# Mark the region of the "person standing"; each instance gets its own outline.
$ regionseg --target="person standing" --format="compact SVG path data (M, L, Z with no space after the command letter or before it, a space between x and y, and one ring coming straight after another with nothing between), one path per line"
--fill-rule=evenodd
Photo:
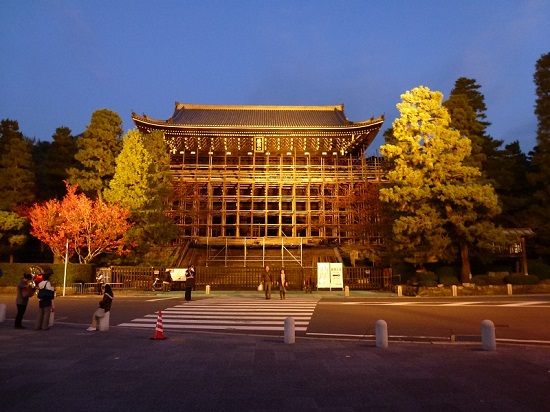
M195 284L195 270L193 265L189 265L186 276L185 289L185 301L191 301L191 297L192 289L194 288Z
M103 280L103 275L101 271L96 274L96 280L97 294L100 295L102 294Z
M287 279L286 277L285 270L282 268L280 271L279 279L278 281L279 285L280 299L282 300L286 299L286 293L288 285Z
M23 329L25 328L22 324L23 317L26 310L28 304L29 298L34 292L34 284L31 284L32 280L32 275L25 273L22 277L18 283L17 288L16 302L17 310L14 327L17 329Z
M269 266L267 264L264 269L263 279L265 296L267 300L271 299L272 279Z
M55 296L55 292L49 280L53 272L49 271L45 271L43 275L43 279L38 286L39 310L37 320L35 326L35 330L49 330L50 314L55 311L55 307L53 301ZM44 290L43 294L40 293Z
M99 320L101 317L105 316L106 313L110 311L114 297L114 294L110 285L106 283L104 290L104 294L102 299L99 304L99 308L94 312L91 325L87 330L90 331L96 331L98 326Z

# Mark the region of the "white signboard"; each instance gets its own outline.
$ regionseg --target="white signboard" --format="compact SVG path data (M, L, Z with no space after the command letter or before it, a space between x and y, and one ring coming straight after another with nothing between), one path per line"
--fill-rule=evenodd
M334 263L318 262L317 271L317 289L327 288L331 289L334 288L338 288L343 289L343 267L342 263Z
M330 263L322 262L318 262L317 265L317 288L330 288Z
M343 289L344 285L343 284L343 264L341 263L330 263L331 287L332 288L338 288Z
M187 269L183 268L175 268L171 269L167 269L171 274L172 281L186 281L186 279Z

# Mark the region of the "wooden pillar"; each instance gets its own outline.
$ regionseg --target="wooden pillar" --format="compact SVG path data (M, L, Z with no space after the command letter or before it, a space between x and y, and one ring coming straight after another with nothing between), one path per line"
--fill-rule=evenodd
M523 235L521 238L522 258L522 269L523 275L528 275L528 266L527 262L526 245L525 237Z

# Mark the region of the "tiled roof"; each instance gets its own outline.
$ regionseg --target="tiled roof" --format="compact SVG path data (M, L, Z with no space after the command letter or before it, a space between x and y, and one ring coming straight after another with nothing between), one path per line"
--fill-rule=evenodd
M210 105L199 105L176 103L176 108L172 117L167 122L174 125L201 126L252 127L287 128L349 127L354 124L346 119L343 109L343 105L333 106L240 106Z

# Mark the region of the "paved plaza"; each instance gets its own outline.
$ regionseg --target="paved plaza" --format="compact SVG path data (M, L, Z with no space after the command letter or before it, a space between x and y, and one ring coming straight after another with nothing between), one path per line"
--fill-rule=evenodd
M2 411L153 411L423 411L547 411L550 404L550 348L541 346L499 345L496 351L482 351L480 343L456 344L390 343L388 349L377 348L372 341L297 338L295 344L285 344L282 336L262 336L162 331L167 340L151 340L152 331L112 326L108 332L86 332L86 325L57 323L48 331L34 331L29 320L25 330L15 330L11 318L0 326L0 403Z

